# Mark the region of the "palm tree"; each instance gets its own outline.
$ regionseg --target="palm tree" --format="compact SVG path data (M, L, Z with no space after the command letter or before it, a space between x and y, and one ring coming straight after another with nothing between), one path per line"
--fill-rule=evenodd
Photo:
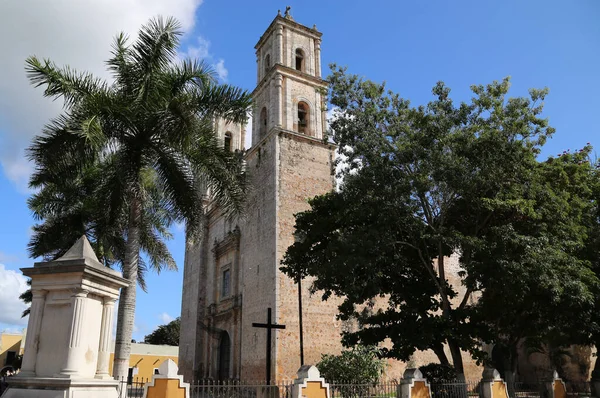
M115 80L109 84L88 73L76 72L68 67L60 68L48 60L41 61L34 57L28 57L26 70L32 84L45 87L44 96L64 99L65 112L48 125L42 135L35 138L28 153L37 166L29 184L35 188L43 188L48 181L79 179L90 165L99 165L103 174L94 192L112 225L119 225L119 219L126 212L123 276L130 281L129 287L122 289L119 304L113 376L122 378L127 374L134 315L143 215L151 193L147 190L146 178L154 181L150 185L161 193L160 207L178 222L186 222L188 235L196 232L202 215L201 196L208 190L225 213L241 212L247 181L241 154L226 151L213 132L213 121L217 116L236 123L245 123L251 102L250 93L235 87L217 83L214 72L202 62L186 59L176 63L176 52L181 34L179 22L172 18L155 18L141 28L137 39L131 46L123 32L116 37L112 54L107 64Z
M41 257L44 261L52 261L63 255L81 235L86 235L101 262L110 267L123 265L125 244L124 233L127 223L127 213L123 212L117 225L107 217L105 210L97 199L94 191L103 175L101 168L93 166L83 172L82 177L75 180L46 181L42 189L34 194L27 202L35 219L43 222L33 227L33 233L28 246L31 258ZM177 267L164 241L172 238L169 228L174 220L160 205L162 192L149 185L153 181L146 178L146 190L151 193L142 213L140 246L150 263L146 264L139 258L137 283L143 291L147 291L145 280L145 273L149 268L158 273L164 270L177 270ZM27 304L31 303L32 295L29 289L20 295L20 299ZM30 311L28 307L21 316L26 317ZM32 283L28 280L28 287Z

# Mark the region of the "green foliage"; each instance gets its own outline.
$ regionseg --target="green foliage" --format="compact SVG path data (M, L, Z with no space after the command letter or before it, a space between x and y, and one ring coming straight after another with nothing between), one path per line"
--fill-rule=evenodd
M355 346L352 350L345 350L339 355L322 354L321 361L315 366L319 369L321 376L330 382L342 382L348 384L376 384L379 380L385 368L385 362L378 357L378 349L374 347Z
M175 319L167 324L158 326L152 333L144 337L144 343L149 344L179 346L180 330L180 316Z
M422 373L424 378L431 384L440 384L445 382L454 381L456 380L456 372L452 366L435 363L430 363L419 368Z
M447 343L458 378L464 374L460 350L468 351L480 362L488 359L480 349L480 341L507 345L508 368L514 369L517 342L524 337L575 341L589 335L592 326L585 321L590 315L598 280L590 270L590 263L582 253L587 247L588 225L592 225L590 184L598 177L592 164L585 159L591 148L544 162L537 161L542 146L555 131L541 115L546 90L531 90L529 98L508 98L509 78L484 86L472 86L473 97L469 103L454 104L450 97L450 89L440 82L432 90L435 99L425 106L412 107L408 101L385 89L384 85L366 81L334 66L329 79L331 104L338 109L338 117L330 124L343 162L338 177L344 179L339 190L311 199L311 209L296 216L296 234L302 237L287 250L282 270L294 279L298 274L315 278L311 289L321 292L324 300L333 295L343 298L339 310L341 320L356 319L359 330L343 334L343 344L375 345L389 338L392 347L382 349L382 355L406 361L416 351L432 349L444 365L450 364L442 346ZM448 258L453 253L459 261L459 281L448 281Z

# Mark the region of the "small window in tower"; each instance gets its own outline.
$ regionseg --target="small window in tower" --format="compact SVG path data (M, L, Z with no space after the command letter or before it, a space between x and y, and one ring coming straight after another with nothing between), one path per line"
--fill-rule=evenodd
M295 69L304 72L304 52L300 49L296 49L295 54Z
M266 135L267 129L267 111L266 107L263 107L261 111L260 117L259 134L260 138L264 137Z
M226 132L224 138L224 146L225 150L231 152L232 150L232 136L231 132Z
M271 66L270 54L267 54L265 58L264 66L264 70L266 74Z
M309 109L308 105L304 102L299 102L298 105L298 132L305 134L309 133L308 132L309 120Z

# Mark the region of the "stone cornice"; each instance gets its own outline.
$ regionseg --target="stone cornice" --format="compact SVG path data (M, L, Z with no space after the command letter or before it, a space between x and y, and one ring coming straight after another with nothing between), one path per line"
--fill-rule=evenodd
M45 275L67 273L83 273L86 277L90 277L92 279L109 280L116 285L124 287L129 285L129 281L122 277L120 273L107 267L102 267L102 268L82 262L82 260L79 259L75 260L64 260L59 263L52 262L44 263L35 263L34 267L30 268L21 268L23 275L30 277L33 275Z
M254 48L257 49L263 44L275 28L276 25L280 24L292 30L305 34L314 38L315 39L320 39L323 34L315 29L309 28L301 24L290 19L277 15L266 30L260 38L256 44Z
M294 140L308 143L332 150L336 150L337 145L333 143L326 142L322 139L317 138L303 134L290 130L284 129L280 127L273 127L259 142L248 149L243 159L248 160L255 153L262 144L264 142L269 139L272 135L276 134L280 136L285 136L285 137L294 139Z
M252 92L251 95L254 96L258 92L262 90L264 86L268 84L276 73L280 73L286 77L296 80L302 83L306 83L326 89L328 85L326 81L319 77L314 76L298 70L289 67L279 63L275 63L268 71L260 82Z
M223 240L219 242L215 242L213 249L214 254L217 259L229 251L233 249L239 248L240 238L240 230L237 226L233 231L229 232Z

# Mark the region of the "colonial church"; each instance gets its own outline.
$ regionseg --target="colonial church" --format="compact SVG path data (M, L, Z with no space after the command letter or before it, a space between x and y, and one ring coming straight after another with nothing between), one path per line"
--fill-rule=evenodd
M271 341L271 375L273 379L289 379L294 377L300 365L299 293L297 284L279 270L285 252L294 241L294 214L308 209L307 199L334 190L334 146L326 139L325 94L326 84L321 76L321 34L315 27L309 28L294 21L287 10L285 15L277 15L256 44L257 85L253 92L254 104L251 148L244 148L245 136L244 126L215 121L215 131L229 150L247 149L246 161L252 184L243 218L226 218L209 200L205 204L206 214L202 238L198 241L188 241L185 256L179 354L179 367L186 380L207 378L218 379L265 380L267 330L253 327L253 323L266 323L268 307L272 309L273 322L286 327L273 332L274 337ZM316 364L324 353L340 353L340 335L344 325L336 320L337 304L335 298L323 303L318 294L311 296L306 282L301 290L305 364ZM524 352L519 359L519 373L523 376L549 367L549 359L540 354L535 358ZM463 294L457 255L446 259L448 281ZM410 366L421 366L439 360L432 352L426 351L413 354ZM463 356L466 376L473 379L480 377L482 369L465 352ZM390 360L385 374L390 378L399 378L407 364ZM585 379L585 373L578 370L581 366L574 362L571 367Z
M273 379L292 378L300 366L298 286L279 270L286 248L294 242L294 214L308 209L307 199L334 189L334 147L326 140L325 93L326 85L321 76L321 34L317 29L298 24L286 10L285 16L277 15L256 44L257 85L253 92L254 101L252 135L252 147L248 148L246 159L253 188L248 198L246 214L241 219L228 219L210 203L206 203L206 221L202 240L187 243L184 270L179 366L186 379L210 378L223 379L266 380L266 329L254 328L252 323L266 323L268 307L272 309L274 323L285 325L286 329L273 331L271 375ZM340 339L341 326L336 319L336 304L331 302L322 303L318 295L311 297L305 285L303 295L303 322L305 363L313 364L319 361L322 353L337 353L341 350ZM244 149L244 127L218 121L215 128L225 145L233 150Z

